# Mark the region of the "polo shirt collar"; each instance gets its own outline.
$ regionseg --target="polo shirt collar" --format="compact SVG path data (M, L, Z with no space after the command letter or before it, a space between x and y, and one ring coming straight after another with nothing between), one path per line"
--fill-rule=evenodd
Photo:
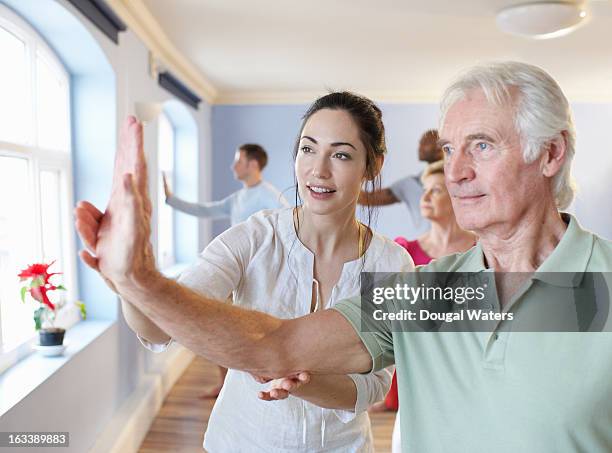
M575 287L579 285L587 268L588 263L591 256L594 242L594 238L593 234L583 229L574 216L566 213L562 213L562 217L564 221L568 222L568 226L562 238L553 251L540 266L536 271L534 278L555 286L568 287Z
M592 252L594 241L593 234L583 229L574 216L562 212L562 218L569 225L560 241L552 252L536 271L533 278L555 286L566 287L577 287L581 282ZM470 272L477 272L488 271L484 263L484 255L480 240L473 249L469 251L461 271Z
M480 241L478 241L474 247L470 251L466 252L465 261L460 270L462 272L483 272L488 270L484 263L484 253Z

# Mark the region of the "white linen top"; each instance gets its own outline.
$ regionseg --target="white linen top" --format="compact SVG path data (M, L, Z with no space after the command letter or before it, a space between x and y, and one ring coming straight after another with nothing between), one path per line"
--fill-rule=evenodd
M267 389L268 385L257 383L249 373L230 369L210 417L204 440L204 447L209 453L228 452L374 452L370 422L366 409L373 403L383 399L390 386L392 370L384 369L377 373L349 375L356 384L357 400L354 411L324 409L293 396L283 401L268 402L258 399L258 392ZM224 301L233 295L233 303L245 308L257 310L285 319L300 317L310 313L312 297L314 254L298 240L293 223L292 208L256 212L246 221L227 230L212 241L200 255L198 261L183 272L179 279L180 283L207 297ZM389 239L375 233L365 254L365 258L345 263L339 280L332 290L326 309L343 299L360 294L360 272L407 272L414 268L411 258L404 249ZM155 351L164 350L166 345L151 345L141 339L144 345Z

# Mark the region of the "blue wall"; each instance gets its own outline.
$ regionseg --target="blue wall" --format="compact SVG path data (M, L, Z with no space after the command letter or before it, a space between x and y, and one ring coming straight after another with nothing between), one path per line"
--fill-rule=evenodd
M610 148L610 125L612 125L612 104L577 103L572 105L577 134L576 156L573 167L573 172L578 184L578 193L573 206L573 210L584 227L612 240L612 211L611 207L612 193L612 185L609 180L612 173L612 152Z

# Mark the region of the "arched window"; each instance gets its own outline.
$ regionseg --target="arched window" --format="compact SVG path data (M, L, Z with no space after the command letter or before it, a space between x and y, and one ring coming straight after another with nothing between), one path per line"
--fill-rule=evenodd
M172 266L175 262L174 237L174 215L171 207L165 203L165 195L161 175L159 175L158 194L158 249L157 254L159 267L163 269ZM158 117L158 154L157 158L159 170L165 175L170 187L174 188L174 183L173 179L174 173L175 137L175 132L174 127L167 115L162 111Z
M192 113L179 100L171 99L164 102L159 122L160 140L158 148L159 155L158 159L160 171L167 167L173 194L179 198L190 201L198 201L198 129ZM159 222L165 222L164 226L158 225L159 239L158 256L159 262L163 262L163 244L172 244L172 262L167 261L167 265L172 267L169 275L180 270L181 266L193 261L197 257L199 242L199 218L174 211L159 198ZM170 137L170 131L171 127L172 140L161 140L162 136ZM158 191L163 198L163 187L159 186ZM164 256L170 256L167 252Z
M0 350L5 352L34 336L31 306L21 304L17 273L30 263L55 261L52 271L63 273L61 281L70 291L54 296L73 300L77 297L75 273L75 256L72 232L71 210L73 205L71 163L70 81L68 74L59 59L34 29L5 7L0 4L0 54L4 63L0 72L0 344Z

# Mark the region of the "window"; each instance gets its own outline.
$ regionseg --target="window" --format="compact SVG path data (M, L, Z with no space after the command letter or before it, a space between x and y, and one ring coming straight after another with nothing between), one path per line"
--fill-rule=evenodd
M158 188L158 251L157 255L160 268L166 268L175 264L174 243L174 227L173 212L171 207L165 203L165 195L161 173L165 174L167 180L170 187L173 188L175 137L175 133L174 128L167 115L162 112L158 117L158 165L160 174L158 176L159 181Z
M0 341L1 360L10 351L34 337L35 332L32 317L32 305L20 303L20 283L16 274L29 263L56 261L51 270L63 273L61 280L69 292L53 296L76 300L75 258L71 222L72 196L70 126L70 105L69 76L54 53L28 24L4 7L0 11L0 54L6 63L0 72L0 175ZM4 364L0 359L0 371Z

